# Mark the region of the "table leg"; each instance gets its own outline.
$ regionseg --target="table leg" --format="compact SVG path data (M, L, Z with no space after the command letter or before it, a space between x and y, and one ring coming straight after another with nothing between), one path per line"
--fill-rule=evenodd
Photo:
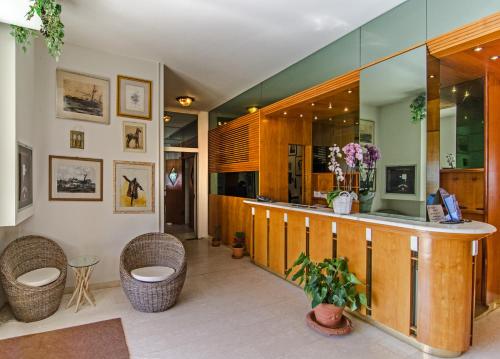
M76 300L76 305L75 312L78 312L81 304L82 306L86 300L91 305L95 306L95 299L89 289L89 282L91 274L93 271L93 266L89 267L73 268L75 275L75 289L68 303L67 308L69 308Z

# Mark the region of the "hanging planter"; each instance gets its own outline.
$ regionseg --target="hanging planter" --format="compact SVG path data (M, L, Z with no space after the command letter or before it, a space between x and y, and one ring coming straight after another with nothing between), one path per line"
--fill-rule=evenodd
M26 15L26 18L29 22L35 14L41 19L42 24L40 30L41 35L45 38L45 42L49 53L57 61L62 52L64 33L64 26L60 18L62 7L54 0L33 0ZM31 45L31 39L37 36L37 32L36 31L19 26L11 25L11 34L24 51Z
M411 115L412 113L412 120L411 118L412 123L418 123L422 121L425 117L426 115L426 95L424 94L420 94L420 95L416 97L410 105Z

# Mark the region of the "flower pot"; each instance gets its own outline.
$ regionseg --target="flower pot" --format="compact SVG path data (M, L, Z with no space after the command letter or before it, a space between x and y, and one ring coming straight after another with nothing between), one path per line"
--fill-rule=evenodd
M346 191L342 191L333 201L333 205L334 213L339 214L349 214L351 211L352 203L353 199L350 193Z
M214 247L219 247L221 244L221 240L219 239L213 238L211 242L211 245Z
M367 213L371 212L371 209L375 194L375 192L369 191L366 193L361 193L359 194L360 208L360 212L363 213Z
M241 259L244 255L244 248L233 247L232 250L232 257L235 259Z
M338 328L342 323L342 319L344 307L338 307L332 304L328 304L322 303L313 308L314 314L317 322L322 325L329 328Z

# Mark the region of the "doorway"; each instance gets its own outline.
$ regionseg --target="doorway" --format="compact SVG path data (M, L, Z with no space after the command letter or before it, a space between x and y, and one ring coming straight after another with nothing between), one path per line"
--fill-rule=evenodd
M164 192L164 204L165 232L174 235L180 239L197 239L196 219L197 197L196 191L197 187L197 153L189 152L181 152L165 151L164 181L165 185Z

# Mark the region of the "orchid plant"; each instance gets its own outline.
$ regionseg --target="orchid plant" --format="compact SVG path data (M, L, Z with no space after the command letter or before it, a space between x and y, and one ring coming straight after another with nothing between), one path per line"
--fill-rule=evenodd
M357 167L361 167L363 159L363 148L357 143L351 142L344 146L341 150L344 152L346 165L347 165L347 172L349 180L345 187L348 192L352 192L353 175Z
M362 166L360 166L361 178L362 179L360 191L366 193L374 189L375 178L375 174L376 162L381 159L381 153L379 149L374 145L370 144L365 144L363 154Z

